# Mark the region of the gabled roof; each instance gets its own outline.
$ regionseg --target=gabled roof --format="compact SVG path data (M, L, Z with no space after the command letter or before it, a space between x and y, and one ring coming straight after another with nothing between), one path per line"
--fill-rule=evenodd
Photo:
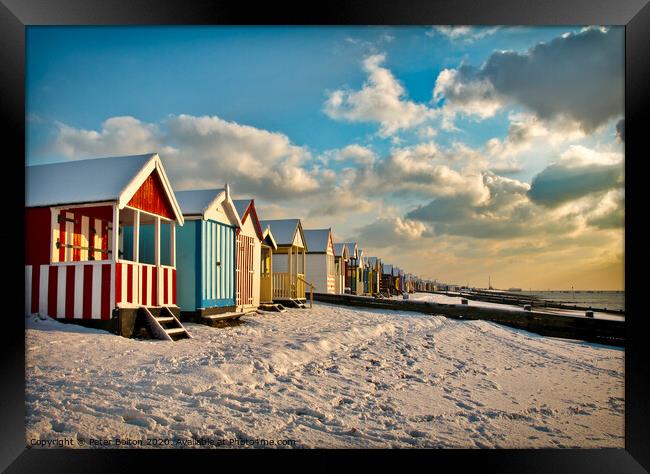
M177 191L177 198L184 216L200 216L205 220L212 218L217 217L215 211L218 206L222 205L230 224L237 227L241 227L242 223L240 219L230 195L228 187L225 188Z
M334 250L335 256L339 257L343 257L345 259L349 258L349 253L347 244L343 243L335 243L334 246Z
M271 228L267 226L262 233L262 240L265 244L270 246L275 250L277 250L277 244L270 229Z
M370 257L367 257L367 261L369 265L374 266L380 261L379 257L375 257L374 256Z
M319 252L326 253L331 236L331 229L304 229L304 234L306 242L310 252Z
M105 202L117 202L120 209L124 208L146 179L153 171L157 171L178 223L183 224L183 216L158 154L149 153L140 155L119 156L70 161L40 165L26 166L25 201L26 207L37 207Z
M194 190L176 191L176 196L182 211L184 215L203 215L205 211L210 205L214 201L221 195L225 193L225 189L212 189Z
M270 227L276 242L278 246L283 246L292 245L293 242L297 233L299 233L301 239L305 244L305 250L309 250L305 240L300 219L279 219L275 220L264 220L260 221L261 228Z
M348 246L349 256L351 258L357 258L358 254L357 244L354 242L347 242L342 244Z
M264 235L260 221L258 217L256 209L254 203L254 199L249 198L247 199L243 199L233 200L234 205L236 209L238 215L241 220L242 224L249 218L249 215L253 220L253 224L260 240L264 240ZM273 248L277 249L277 245Z
M394 265L388 264L384 264L383 267L383 274L390 275L392 276L393 266Z

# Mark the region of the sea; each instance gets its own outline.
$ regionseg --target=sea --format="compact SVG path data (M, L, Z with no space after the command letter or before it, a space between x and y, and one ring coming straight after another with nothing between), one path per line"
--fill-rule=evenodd
M625 291L563 291L551 290L549 291L525 291L517 292L517 294L536 296L541 299L552 301L564 304L591 307L599 309L625 310Z

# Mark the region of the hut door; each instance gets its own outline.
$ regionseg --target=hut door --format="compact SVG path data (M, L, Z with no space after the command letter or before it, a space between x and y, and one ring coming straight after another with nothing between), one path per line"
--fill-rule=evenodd
M252 237L240 234L237 239L237 306L245 306L253 304L253 286L254 264L253 260L254 252L254 241Z

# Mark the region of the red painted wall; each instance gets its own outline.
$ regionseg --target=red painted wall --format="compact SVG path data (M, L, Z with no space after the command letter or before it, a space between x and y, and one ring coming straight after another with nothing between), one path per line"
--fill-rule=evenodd
M50 237L51 215L50 208L27 208L25 211L25 261L26 265L50 264Z
M174 215L171 204L168 199L158 173L154 171L144 182L129 202L128 205L138 209L153 213L170 219L174 219Z

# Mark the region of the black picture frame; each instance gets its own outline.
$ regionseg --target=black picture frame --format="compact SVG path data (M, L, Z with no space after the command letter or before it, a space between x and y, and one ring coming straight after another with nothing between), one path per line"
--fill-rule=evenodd
M648 153L643 138L650 108L650 6L647 0L505 0L476 1L470 0L413 0L397 2L384 0L328 1L313 5L268 2L255 5L242 2L206 0L0 0L0 114L3 123L4 165L10 168L4 174L5 230L3 240L9 266L5 272L3 318L1 408L2 442L0 446L0 467L7 472L108 472L116 469L133 471L133 463L143 461L149 471L188 470L198 461L220 469L235 462L240 470L244 463L272 460L288 468L287 463L302 462L300 467L309 469L315 455L319 455L318 467L344 467L351 456L359 457L366 467L385 465L387 459L397 457L396 462L418 461L431 470L476 468L489 472L647 472L650 468L650 405L648 401L650 376L647 314L643 313L643 273L640 268L647 255L642 234L643 201L642 164ZM24 369L25 365L24 320L18 314L22 298L14 309L14 295L22 295L24 232L25 80L25 27L31 25L87 25L187 24L277 24L432 25L625 25L626 50L625 55L625 172L626 178L625 263L627 329L625 351L625 449L581 450L385 450L324 452L320 450L295 452L220 450L215 455L210 450L102 450L28 449L25 445Z

